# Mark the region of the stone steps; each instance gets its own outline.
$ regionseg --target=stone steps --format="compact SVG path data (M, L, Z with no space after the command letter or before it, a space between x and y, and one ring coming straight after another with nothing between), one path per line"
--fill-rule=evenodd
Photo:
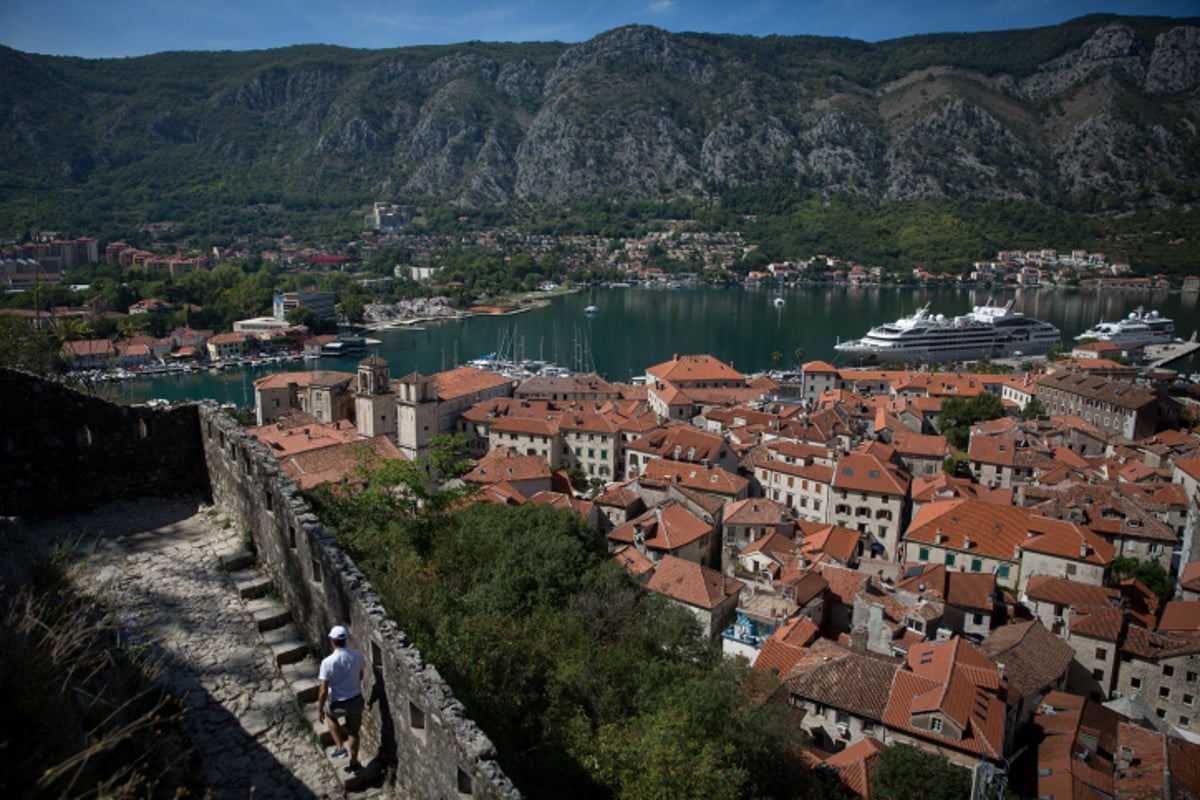
M316 701L319 693L318 664L310 654L309 642L303 639L292 624L292 616L286 607L270 595L273 590L273 582L257 570L253 554L242 551L220 556L221 567L230 575L238 595L244 602L264 643L270 648L282 675L291 688L301 713L306 720L345 793L355 792L360 796L372 796L370 788L378 785L383 772L383 762L378 758L364 764L362 769L354 773L347 773L348 759L330 760L334 748L332 735L323 721L318 721Z
M246 605L254 619L258 630L264 632L286 626L291 620L291 612L281 603L271 598L261 597L249 601Z
M299 637L294 628L288 626L263 632L263 639L272 651L276 661L280 666L303 661L308 657L309 651L308 643Z

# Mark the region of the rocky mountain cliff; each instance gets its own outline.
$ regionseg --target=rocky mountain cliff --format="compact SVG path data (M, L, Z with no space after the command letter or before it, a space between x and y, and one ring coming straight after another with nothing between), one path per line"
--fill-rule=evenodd
M875 44L816 37L744 37L669 33L649 27L622 27L580 44L487 44L366 51L311 46L245 53L166 53L142 58L92 61L0 51L0 211L24 192L114 199L116 191L154 199L164 216L208 202L228 204L447 200L465 205L560 204L601 196L648 198L712 195L737 185L797 184L891 201L936 198L970 201L1012 198L1097 212L1193 203L1200 190L1200 19L1091 17L1032 31L923 36Z

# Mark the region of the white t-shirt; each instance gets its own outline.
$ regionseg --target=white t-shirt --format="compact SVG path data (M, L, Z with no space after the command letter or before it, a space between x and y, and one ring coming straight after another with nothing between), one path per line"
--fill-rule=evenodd
M365 660L359 651L346 647L336 648L332 654L321 661L319 672L319 680L328 682L330 699L335 702L352 698L361 693L360 675L365 668Z

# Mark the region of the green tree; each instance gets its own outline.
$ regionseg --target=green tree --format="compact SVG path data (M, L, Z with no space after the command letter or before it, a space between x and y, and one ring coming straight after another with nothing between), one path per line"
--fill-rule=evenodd
M1021 412L1021 417L1023 420L1030 421L1046 415L1047 411L1042 403L1036 398L1032 398L1024 407Z
M952 446L959 450L966 450L968 446L971 426L978 422L1000 418L1006 414L1001 398L986 392L982 393L968 399L959 397L947 398L942 404L938 420L940 431Z
M292 325L302 325L307 327L311 331L317 331L320 327L321 323L316 311L307 306L300 305L290 309L285 312L285 320Z
M0 366L21 370L41 375L60 374L66 366L62 353L60 340L48 329L36 328L24 319L10 314L0 314Z
M881 800L968 800L971 794L972 781L970 772L953 764L943 757L925 751L910 745L896 744L889 747L880 754L874 771L871 775L871 797Z
M361 295L347 295L339 305L338 310L341 316L351 325L361 325L365 320L365 303Z
M806 352L803 346L797 346L794 351L794 358L796 363L797 369L801 368Z
M771 353L771 358L773 366L777 369L783 358L783 353L777 350Z
M1157 595L1164 604L1174 598L1175 588L1166 570L1159 563L1152 561L1143 561L1138 559L1121 556L1115 556L1112 561L1111 573L1114 580L1121 581L1131 578L1136 579Z

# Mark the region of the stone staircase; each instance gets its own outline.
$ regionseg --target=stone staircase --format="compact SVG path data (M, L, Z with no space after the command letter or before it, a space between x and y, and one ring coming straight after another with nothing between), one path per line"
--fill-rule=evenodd
M355 793L355 797L371 797L382 784L382 766L378 759L364 760L363 769L353 774L345 772L346 759L335 761L329 758L334 749L332 736L324 722L318 720L317 698L319 689L318 674L319 662L309 644L293 625L290 611L273 596L273 582L257 570L255 556L246 550L220 556L221 566L228 573L239 596L251 616L265 646L270 649L283 676L291 688L303 716L307 720L328 764L336 773L346 793ZM360 760L366 757L360 751Z

